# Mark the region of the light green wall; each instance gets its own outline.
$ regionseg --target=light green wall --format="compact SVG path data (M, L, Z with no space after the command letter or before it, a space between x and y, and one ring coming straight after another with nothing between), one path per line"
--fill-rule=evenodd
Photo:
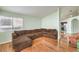
M40 23L41 25L41 21L39 17L37 17L25 15L14 13L3 11L1 11L0 14L1 15L13 17L20 17L24 19L24 29L31 29L36 28L40 28L41 27Z
M42 28L50 28L59 30L59 13L60 12L56 11L55 12L47 16L42 19Z
M0 15L7 16L9 16L12 17L10 16L15 17L22 17L24 20L24 29L33 29L44 28L48 28L57 29L59 32L59 14L58 10L53 13L41 19L42 18L31 16L23 15L15 13L8 12L4 11L0 11ZM11 32L0 32L0 43L8 41L12 39Z
M0 11L0 15L13 17L20 17L24 19L24 23L23 26L24 24L24 29L35 29L36 28L37 29L41 27L41 22L40 18L32 16L23 15L21 14L13 13L5 11ZM0 32L0 43L8 41L10 41L12 38L11 34L13 33L9 32Z
M7 32L0 32L0 43L2 43L6 41L10 41L11 39L11 33Z
M58 8L55 12L47 16L42 19L42 28L55 29L57 29L58 31L58 37L59 39L59 10Z
M37 18L33 17L35 18L31 17L32 18L27 17L29 18L24 18L27 20L24 20L24 25L25 29L37 29L41 28L41 19Z

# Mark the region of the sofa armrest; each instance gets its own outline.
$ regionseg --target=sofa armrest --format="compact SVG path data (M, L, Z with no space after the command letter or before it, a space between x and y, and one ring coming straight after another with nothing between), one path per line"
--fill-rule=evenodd
M12 33L12 39L14 39L18 37L16 33Z

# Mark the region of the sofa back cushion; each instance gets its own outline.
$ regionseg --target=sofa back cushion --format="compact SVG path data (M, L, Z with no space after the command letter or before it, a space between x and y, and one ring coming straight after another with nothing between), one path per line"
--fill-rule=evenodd
M53 37L55 38L53 39L57 39L57 30L55 29L37 29L33 30L25 30L19 31L15 31L16 37L15 35L16 39L18 36L25 35L25 34L28 35L33 35L29 37L33 37L34 35L34 37L38 36L39 37L45 35L43 36L48 36L46 35ZM14 37L13 36L13 38L14 38Z

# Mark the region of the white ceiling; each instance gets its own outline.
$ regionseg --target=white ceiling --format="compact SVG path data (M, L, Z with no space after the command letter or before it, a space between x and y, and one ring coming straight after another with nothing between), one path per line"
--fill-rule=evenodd
M1 9L6 11L18 13L26 15L34 16L41 17L46 16L54 12L57 8L58 7L50 6L4 6L2 7L1 8Z
M21 14L33 16L39 17L43 17L48 15L56 11L57 9L58 7L59 9L59 7L55 6L3 6L1 7L0 8L1 9L7 11ZM79 8L78 6L76 7L75 5L74 7L72 6L73 7L69 6L62 6L64 7L60 7L61 8L61 13L60 13L62 18L65 18L70 12L71 9L73 13L75 11Z
M71 13L74 13L75 14L79 9L78 9L79 7L78 6L65 6L65 7L61 7L61 13L60 14L61 14L61 18L64 19L70 16L69 16ZM71 10L72 10L72 11ZM75 13L74 12L75 12Z

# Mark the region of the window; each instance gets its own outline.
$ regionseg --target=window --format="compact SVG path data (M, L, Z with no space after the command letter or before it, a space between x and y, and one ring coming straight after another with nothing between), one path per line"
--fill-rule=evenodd
M8 31L19 30L23 28L23 19L22 18L18 18L10 17L0 16L0 31Z

